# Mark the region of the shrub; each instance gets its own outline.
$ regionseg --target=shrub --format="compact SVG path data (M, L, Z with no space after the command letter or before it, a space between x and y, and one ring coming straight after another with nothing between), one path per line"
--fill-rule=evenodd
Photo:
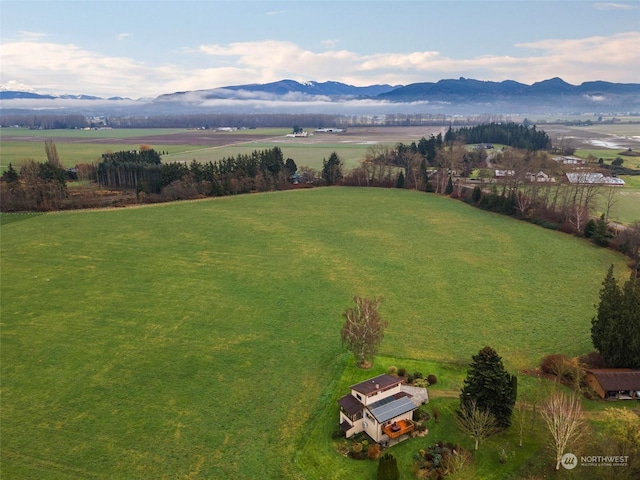
M348 455L348 457L356 460L363 460L367 459L367 453L365 452L349 452Z
M600 353L596 351L587 354L581 355L578 359L579 363L584 365L587 368L607 368L607 365L604 359Z
M432 374L429 374L427 378L429 385L433 385L437 384L437 379L436 375Z
M428 387L429 384L427 380L423 378L418 378L413 381L413 386L420 388L424 388Z
M543 358L541 365L541 369L544 373L556 376L559 381L578 388L584 374L584 373L576 360L560 354L552 354Z
M397 372L398 376L401 377L405 377L406 375L406 369L404 368L399 368Z
M564 377L572 365L572 361L567 356L559 354L551 354L544 357L541 362L540 367L543 373L553 375L561 378Z
M376 444L372 445L371 445L367 451L367 455L369 459L374 459L374 460L378 458L380 454L380 447Z
M362 452L363 448L363 447L362 443L356 442L354 443L353 444L351 449L353 453L358 453Z
M439 409L436 407L432 407L432 416L434 419L435 423L439 423Z
M414 457L414 466L417 478L433 478L441 479L448 475L454 475L462 470L471 462L472 458L470 452L455 444L449 443L438 442L430 446L425 450L420 450Z
M398 371L397 367L393 366L389 366L391 367L388 367L387 372L389 375L396 375Z

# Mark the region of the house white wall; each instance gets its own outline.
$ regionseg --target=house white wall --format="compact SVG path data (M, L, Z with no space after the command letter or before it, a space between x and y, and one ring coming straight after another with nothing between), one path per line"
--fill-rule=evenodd
M350 420L341 410L340 415L340 425L345 421L352 424L352 428L345 432L345 436L348 438L355 434L364 431L363 422L362 418L354 421Z
M400 383L399 385L394 386L387 390L375 392L368 396L362 394L352 389L351 394L366 406L370 405L376 402L395 394L399 393L401 390Z

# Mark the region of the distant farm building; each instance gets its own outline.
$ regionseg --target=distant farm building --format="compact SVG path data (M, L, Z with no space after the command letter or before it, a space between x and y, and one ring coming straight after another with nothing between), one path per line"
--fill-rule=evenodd
M618 186L623 187L625 184L624 180L614 177L605 176L604 174L595 172L569 172L564 175L570 184L578 184L593 185L595 184L611 186Z
M344 131L344 129L336 128L319 128L314 131L317 133L340 133Z
M303 132L299 132L287 134L284 136L295 138L301 137L303 138L313 134L310 134L306 131L301 131Z
M589 386L603 399L612 399L625 400L636 399L640 400L640 370L634 370L626 368L618 369L587 369L585 378Z
M558 156L551 158L555 161L562 164L569 165L582 165L586 162L584 160L578 157L572 156Z

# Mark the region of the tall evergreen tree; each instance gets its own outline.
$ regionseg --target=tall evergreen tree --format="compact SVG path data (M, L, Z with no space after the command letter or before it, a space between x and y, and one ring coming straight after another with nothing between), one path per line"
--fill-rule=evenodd
M613 274L614 268L611 264L603 281L599 296L600 300L597 306L597 312L596 316L592 318L591 336L594 347L604 355L603 352L608 351L611 325L617 323L618 307L620 304L622 293Z
M503 428L509 427L511 422L511 416L515 402L516 380L505 369L501 358L492 347L486 346L473 357L460 396L461 410L470 410L474 401L476 409L489 411L495 418L498 425Z
M387 453L382 456L379 461L377 472L377 480L399 480L400 476L399 470L397 464L396 458L392 455Z
M322 178L326 181L327 185L335 185L338 181L342 179L343 175L342 170L342 162L336 152L332 152L328 160L323 160Z
M19 175L18 173L10 162L7 169L4 173L3 171L2 177L7 183L11 183L15 182L19 179Z
M451 195L453 192L453 185L452 178L450 175L448 181L446 188L445 189L445 195Z
M608 366L614 368L640 368L640 281L632 274L621 289L613 274L613 266L610 266L603 282L596 316L592 318L591 336L594 347L601 353Z

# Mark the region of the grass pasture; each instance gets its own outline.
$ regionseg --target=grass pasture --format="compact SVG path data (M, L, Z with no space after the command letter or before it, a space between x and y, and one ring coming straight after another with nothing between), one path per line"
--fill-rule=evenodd
M640 176L628 176L622 176L625 182L625 186L617 192L617 196L614 202L611 214L611 218L615 219L620 222L629 224L640 220Z
M623 257L578 239L472 208L460 202L427 194L390 189L325 188L240 196L133 208L34 215L2 215L2 280L1 299L2 452L3 478L346 478L366 478L372 465L365 462L345 463L322 443L336 397L353 376L342 376L349 359L340 345L341 311L350 306L352 295L385 295L381 313L390 321L376 369L392 362L466 363L484 344L494 345L510 369L532 367L547 353L579 354L590 350L589 326L601 281L609 264L615 264L617 277L626 275ZM458 385L461 372L441 366L437 372L442 388ZM409 458L409 446L403 446L401 458Z
M0 168L5 169L10 162L18 166L28 159L45 162L44 142L51 137L55 142L62 164L67 167L72 167L79 163L99 161L102 154L108 151L114 151L138 149L141 144L148 144L157 150L168 152L167 159L173 155L186 153L189 161L193 158L187 152L222 146L240 145L277 136L283 136L289 130L268 128L251 130L240 130L229 132L220 132L213 130L179 129L129 129L95 130L33 130L22 128L2 128L0 132Z
M304 144L293 142L283 142L281 138L275 138L268 142L254 142L238 145L205 148L192 151L187 151L163 156L163 161L168 162L176 161L190 163L193 159L200 163L217 162L223 158L244 154L248 155L257 150L266 150L277 146L281 148L285 159L293 158L298 166L306 166L321 171L323 164L323 160L328 159L334 151L338 154L347 170L357 166L364 156L369 145L365 144L335 143L312 143Z
M347 169L354 168L363 157L370 144L381 143L392 145L398 142L417 142L421 137L442 132L443 127L401 127L372 127L368 128L354 128L338 134L315 134L306 138L285 137L292 130L280 128L265 128L219 132L214 130L160 129L67 130L33 130L21 128L0 128L0 170L6 168L10 162L19 167L27 158L45 162L44 141L49 138L54 139L62 164L67 167L72 167L78 163L98 161L101 155L107 151L137 149L142 144L149 144L157 150L169 152L162 159L167 162L176 161L189 163L194 159L200 162L217 161L223 158L279 146L286 157L293 158L299 166L321 169L323 159L328 158L334 150L340 155Z

